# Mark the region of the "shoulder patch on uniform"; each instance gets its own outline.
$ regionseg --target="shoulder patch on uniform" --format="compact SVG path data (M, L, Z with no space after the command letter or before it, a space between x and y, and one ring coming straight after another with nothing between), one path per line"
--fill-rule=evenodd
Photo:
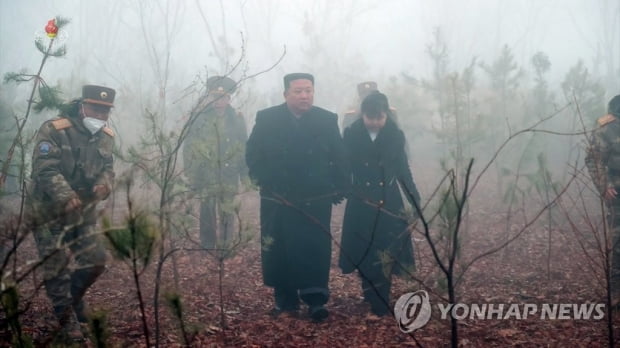
M103 127L102 130L104 133L112 137L114 137L114 131L110 128L106 126L107 127Z
M610 114L607 114L607 115L600 117L597 121L597 122L599 126L603 126L616 120L616 119L617 118Z
M44 156L48 155L50 152L52 148L52 144L50 142L46 141L41 141L38 145L38 151L39 155Z
M60 130L68 128L72 126L72 124L70 120L66 118L61 118L51 121L52 124L56 130Z

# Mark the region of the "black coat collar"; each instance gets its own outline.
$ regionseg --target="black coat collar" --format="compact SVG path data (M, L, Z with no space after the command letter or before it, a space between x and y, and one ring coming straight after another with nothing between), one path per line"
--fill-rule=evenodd
M374 142L376 145L389 144L395 142L398 138L399 130L397 126L392 120L388 118L385 125L379 132ZM361 117L352 124L350 129L351 135L356 142L361 141L365 141L372 142L370 135L363 122Z

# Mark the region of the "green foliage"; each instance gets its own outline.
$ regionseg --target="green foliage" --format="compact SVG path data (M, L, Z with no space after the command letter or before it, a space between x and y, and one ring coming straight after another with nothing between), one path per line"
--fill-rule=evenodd
M192 324L188 330L184 321L184 311L182 303L181 296L177 293L173 292L169 292L164 295L167 303L171 310L174 316L179 322L179 324L184 342L185 345L189 346L192 339L198 331L198 327Z
M439 275L437 279L437 286L441 292L446 292L448 291L448 282L446 277L444 276Z
M531 57L531 62L534 68L536 76L535 78L537 83L544 83L546 86L546 82L543 78L544 74L548 72L551 66L551 63L547 55L543 52L539 51Z
M49 46L46 47L44 42L42 38L39 38L35 39L35 45L36 47L39 51L47 56L60 57L66 55L67 51L66 46L61 46L53 50L51 49L48 50Z
M113 228L109 220L104 218L103 224L104 230L104 234L111 246L115 256L122 260L134 260L141 261L143 266L147 266L153 255L154 247L159 239L159 230L146 214L139 213L127 218L126 222L126 226L119 228Z
M451 234L455 229L458 216L458 206L454 195L452 190L447 190L443 193L441 202L443 203L439 207L439 218L441 223L440 225L442 233Z
M474 57L461 73L448 71L449 54L446 43L438 28L434 33L434 42L427 46L427 53L433 63L433 81L423 81L423 87L435 97L438 107L440 123L437 127L433 127L433 131L445 146L446 155L452 160L450 164L442 163L442 168L454 168L459 174L466 165L466 159L473 156L473 146L485 138L486 129L481 123L482 119L471 111L475 103L472 96L476 82L477 57Z
M503 202L508 204L512 204L520 201L523 197L525 193L517 181L512 181L507 184L503 197ZM510 174L507 173L503 176L508 176L513 177L512 173Z
M107 343L106 343L109 338L110 334L107 321L107 316L106 312L102 311L97 311L93 313L92 312L89 322L90 331L92 336L92 340L96 348L102 348L107 347Z
M537 172L526 176L530 184L537 194L542 197L554 195L554 192L559 192L561 186L559 182L555 182L552 180L552 176L548 168L547 158L545 153L542 152L538 154L537 159L538 167Z
M427 45L426 52L433 63L433 76L432 80L423 80L422 83L423 88L431 92L435 98L438 104L438 110L440 118L443 121L446 108L445 101L448 92L446 84L446 77L448 73L449 52L444 38L439 27L434 29L433 36L433 42Z
M429 89L433 89L440 93L442 89L436 82L440 81L448 72L449 55L448 48L440 28L436 28L433 32L433 37L434 41L426 46L426 53L434 61L433 73L435 84L427 82L423 82Z
M50 42L46 48L44 42L44 38L40 37L35 39L35 45L40 52L46 56L61 57L66 55L67 51L64 45L52 50L52 44L55 39L50 40ZM58 34L62 31L64 27L70 23L70 19L64 17L56 16L55 19L55 24L58 28Z
M6 319L11 330L12 342L12 346L15 347L25 348L34 347L33 343L31 338L23 334L19 320L19 295L17 285L9 285L3 284L3 290L0 298L3 308L6 314Z
M4 75L4 79L3 79L5 83L11 82L15 82L17 83L29 81L35 76L31 75L28 75L26 69L22 69L18 72L8 72Z
M183 320L183 309L180 294L171 292L164 295L167 303L171 309L174 316L179 320Z
M536 157L536 167L534 171L521 173L518 175L526 180L520 181L516 180L508 184L504 196L504 202L509 203L515 203L527 198L537 198L541 199L545 204L549 198L555 196L555 192L560 192L561 182L553 180L552 175L549 169L545 152L540 152ZM507 168L503 168L503 176L516 177L518 174Z
M480 63L480 67L486 74L490 82L490 85L495 95L491 100L491 113L486 119L487 124L492 128L489 133L495 142L504 136L507 121L517 120L516 114L514 108L508 107L513 103L524 74L515 61L512 51L507 45L504 45L498 57L489 65L483 62Z
M535 85L530 94L531 98L530 107L527 111L525 118L529 120L536 116L540 119L550 114L554 103L554 95L549 90L548 84L546 79L546 75L550 69L551 63L547 55L542 52L537 52L531 59L531 63L535 73L534 79Z
M482 62L480 66L487 74L491 82L492 89L499 92L504 98L512 96L519 86L520 82L524 75L524 73L518 66L514 59L512 51L507 45L504 45L499 56L496 59L490 66Z
M41 84L38 89L40 99L35 105L33 109L37 112L40 112L46 109L59 110L63 107L63 102L60 96L62 93L60 87L52 87L45 84Z
M261 242L262 248L262 252L268 252L270 251L273 244L275 242L273 237L269 236L266 236L262 238L262 244Z
M567 100L572 102L576 102L580 112L584 119L592 124L597 118L605 114L605 104L604 100L605 90L602 84L590 74L583 61L579 60L576 65L572 67L566 75L564 80L561 85L563 91Z
M382 270L383 275L387 278L389 278L392 273L393 269L395 265L395 260L390 251L388 250L377 250L378 258L381 264Z
M162 131L163 127L163 117L146 109L144 116L146 127L146 134L140 137L139 146L132 146L128 148L126 155L119 153L118 157L129 163L135 169L139 169L139 171L144 177L147 184L156 186L161 192L160 197L163 197L163 201L166 206L158 207L160 209L171 211L168 206L174 203L188 192L188 188L183 181L182 178L176 170L178 154L180 149L179 142L180 136L173 132L166 134Z
M29 74L24 70L17 73L13 72L6 73L4 77L5 82L23 83L32 81L32 97L38 89L40 100L36 101L33 97L28 100L28 105L26 114L18 122L17 133L13 138L6 157L1 164L0 179L0 191L3 191L5 183L14 154L14 150L18 147L23 147L23 133L30 115L32 105L35 104L33 110L39 112L48 108L57 108L61 105L59 88L48 87L41 74L47 60L50 56L57 57L66 55L66 48L63 46L54 48L55 39L51 39L47 47L43 43L43 38L36 38L35 45L43 55L37 74ZM69 19L60 16L55 19L59 32L69 23ZM23 160L19 165L22 168L25 164Z

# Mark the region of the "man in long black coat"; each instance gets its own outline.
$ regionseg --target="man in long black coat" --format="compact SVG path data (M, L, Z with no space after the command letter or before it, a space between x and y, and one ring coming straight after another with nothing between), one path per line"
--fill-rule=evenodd
M321 108L313 106L314 79L311 74L295 73L284 76L286 103L257 112L256 122L246 146L246 159L250 176L260 186L261 204L260 212L261 224L262 264L264 284L274 288L275 311L297 311L300 297L309 307L309 314L314 321L321 321L329 315L324 305L329 297L328 283L331 251L330 224L332 205L341 201L347 179L344 161L344 150L337 123L337 115Z

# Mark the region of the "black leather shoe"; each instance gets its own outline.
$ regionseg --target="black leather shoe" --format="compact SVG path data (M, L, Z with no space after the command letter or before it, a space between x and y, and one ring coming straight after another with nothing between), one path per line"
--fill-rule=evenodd
M269 313L269 314L273 316L277 316L283 313L296 313L299 309L299 305L295 305L279 306L278 305L274 306Z
M311 306L309 309L309 314L313 321L318 322L320 322L324 320L328 317L329 313L327 309L323 306L322 305L318 305L316 306Z

